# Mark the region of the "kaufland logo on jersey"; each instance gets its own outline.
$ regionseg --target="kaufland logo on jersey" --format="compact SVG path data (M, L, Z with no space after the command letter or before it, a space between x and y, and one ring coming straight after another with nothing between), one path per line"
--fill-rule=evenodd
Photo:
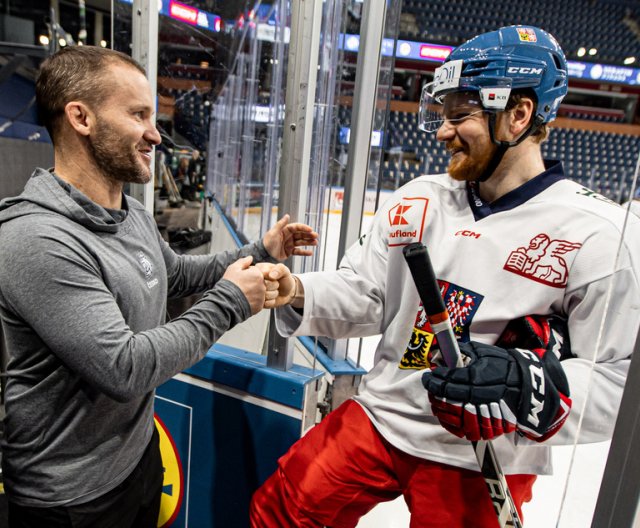
M389 211L389 215L390 225L394 226L399 225L407 225L408 221L405 219L404 214L412 207L409 205L403 205L400 203L395 206Z
M417 230L408 231L404 231L400 229L397 229L397 230L389 234L390 238L405 238L409 237L415 239L415 238L417 234Z
M428 203L428 199L421 197L404 197L401 202L397 203L390 208L388 212L389 229L388 238L388 243L389 247L404 246L422 239L422 237Z

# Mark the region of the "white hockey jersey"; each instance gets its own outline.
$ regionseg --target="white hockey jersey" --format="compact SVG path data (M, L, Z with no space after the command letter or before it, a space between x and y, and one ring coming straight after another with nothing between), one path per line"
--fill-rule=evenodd
M348 250L337 271L301 274L305 292L304 314L301 319L289 306L279 311L279 330L286 335L323 335L340 338L382 334L371 370L363 379L356 399L364 408L382 435L397 448L415 456L477 470L476 459L469 442L447 432L432 415L421 377L436 344L402 253L403 246L420 240L427 246L458 338L494 344L510 320L530 314L559 314L567 317L573 357L562 362L569 381L573 408L563 428L545 444L537 444L511 433L493 441L505 473L551 473L550 445L602 441L611 437L640 320L640 219L631 214L626 220L624 208L564 177L560 163L547 163L547 171L492 203L484 203L471 185L455 181L445 174L419 177L396 191L376 214L371 230Z

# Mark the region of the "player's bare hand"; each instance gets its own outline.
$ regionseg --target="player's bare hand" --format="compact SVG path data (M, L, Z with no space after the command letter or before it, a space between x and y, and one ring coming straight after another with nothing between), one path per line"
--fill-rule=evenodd
M313 254L313 249L303 249L304 246L317 246L318 242L318 234L313 231L312 227L302 223L289 223L290 217L287 213L264 235L263 242L266 249L271 257L281 261L293 255L308 256Z
M265 288L266 286L265 301L264 308L270 308L274 307L275 302L279 295L279 284L277 280L270 280L265 278Z
M284 264L258 263L256 266L262 273L265 283L266 292L264 308L276 308L290 303L295 293L296 283L290 271Z
M261 311L265 303L266 287L263 273L256 267L251 265L253 258L251 255L240 259L228 266L223 277L237 285L245 296L251 307L251 314L253 315Z

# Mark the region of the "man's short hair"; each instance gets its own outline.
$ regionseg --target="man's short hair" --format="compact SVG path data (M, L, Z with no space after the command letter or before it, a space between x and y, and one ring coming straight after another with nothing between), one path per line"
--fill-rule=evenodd
M62 49L48 58L41 64L36 83L36 99L40 121L46 127L53 142L58 131L65 107L70 101L81 101L94 107L107 95L109 87L105 75L107 68L113 64L118 63L131 66L146 75L144 68L131 57L123 53L109 49L93 46L70 46Z

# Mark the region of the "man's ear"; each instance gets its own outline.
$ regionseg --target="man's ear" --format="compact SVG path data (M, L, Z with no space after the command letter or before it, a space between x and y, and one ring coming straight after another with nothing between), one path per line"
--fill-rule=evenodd
M74 130L81 135L88 136L95 125L95 115L84 102L73 101L66 104L65 109L65 116L67 121Z

